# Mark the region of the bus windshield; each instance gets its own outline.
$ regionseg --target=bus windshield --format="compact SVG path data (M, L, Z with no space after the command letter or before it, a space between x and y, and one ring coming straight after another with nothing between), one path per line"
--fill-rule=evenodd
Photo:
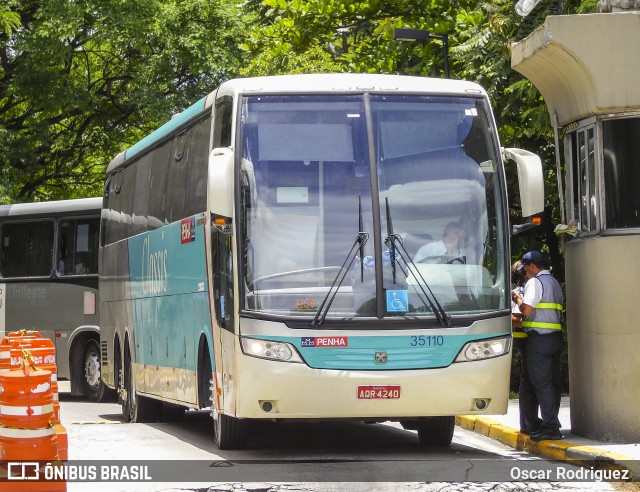
M328 320L362 317L438 318L438 314L471 316L507 307L505 278L506 240L504 227L505 199L493 127L483 98L467 97L400 95L369 95L313 96L245 96L242 106L240 177L240 261L244 292L242 308L256 316L314 317L323 306ZM367 241L358 241L364 232Z

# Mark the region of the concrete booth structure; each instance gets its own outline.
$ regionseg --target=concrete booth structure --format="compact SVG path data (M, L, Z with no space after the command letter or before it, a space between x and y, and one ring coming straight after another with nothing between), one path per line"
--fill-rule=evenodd
M640 442L640 391L637 386L640 375L640 49L640 12L548 16L544 25L525 39L512 46L512 67L530 80L541 93L547 105L552 122L561 138L565 172L563 178L566 222L577 227L578 235L565 242L566 294L571 412L571 429L575 433L606 441Z

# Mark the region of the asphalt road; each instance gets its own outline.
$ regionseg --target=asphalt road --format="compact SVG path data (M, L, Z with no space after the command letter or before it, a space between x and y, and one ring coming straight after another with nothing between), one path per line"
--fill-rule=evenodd
M286 424L262 422L253 426L247 450L219 451L214 444L212 422L207 411L189 411L181 422L143 424L122 422L120 407L115 403L90 403L66 394L62 383L61 416L69 437L69 459L76 473L93 473L99 480L103 466L115 466L113 472L124 481L97 482L91 479L81 482L68 481L67 488L69 492L162 491L260 491L416 491L504 491L511 490L606 491L621 490L623 486L595 481L558 481L558 465L571 475L578 469L562 464L546 462L524 452L519 452L487 437L456 427L452 445L447 448L425 448L419 444L416 433L393 423L371 424L347 422ZM131 482L123 479L134 477L137 472L150 481ZM539 479L549 473L548 481Z

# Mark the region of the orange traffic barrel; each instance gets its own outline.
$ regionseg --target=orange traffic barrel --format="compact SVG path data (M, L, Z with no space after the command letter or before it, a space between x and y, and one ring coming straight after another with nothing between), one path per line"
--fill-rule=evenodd
M51 386L51 371L38 369L29 355L24 355L20 361L21 369L0 374L0 462L28 461L31 465L46 461L49 465L59 460L59 440L63 443L62 454L68 458L68 443L65 429L61 425L57 426L52 422L54 413L53 396ZM17 486L20 491L47 492L66 491L66 481L48 480L40 474L35 479L31 477L22 479L12 473L10 482L8 474L0 474L0 492L12 490Z
M57 424L61 422L60 411L60 403L57 397L58 395L59 394L55 393L53 395L53 417L52 421Z
M57 436L58 452L58 456L59 460L64 461L68 461L68 436L66 428L60 423L56 423L54 427L56 431Z
M13 341L9 338L3 337L0 343L0 373L8 372L11 368L11 359L10 352L12 345Z
M55 427L50 427L39 429L22 429L0 426L0 460L5 461L20 461L24 460L35 461L44 461L57 459L58 455L58 439Z
M22 339L13 344L10 350L11 364L11 368L19 367L25 350L28 351L34 365L41 369L45 369L52 372L52 381L57 379L57 370L55 354L55 347L52 341L47 338L42 338L38 339Z
M11 367L16 368L20 366L22 360L26 356L33 365L39 369L50 371L51 375L51 386L53 395L54 413L54 422L60 422L60 408L58 391L57 372L57 366L55 362L55 347L52 341L46 338L30 340L23 340L17 343L14 343L10 351L11 357Z
M37 331L20 330L15 332L11 332L5 335L0 342L0 373L6 372L11 369L10 354L11 347L18 346L15 342L21 343L19 342L27 343L28 340L41 339L41 334Z
M48 427L53 420L54 415L53 396L51 389L51 373L45 370L35 371L26 369L10 371L6 373L0 374L0 424L9 427L24 429L37 429Z
M37 338L43 338L39 331L33 330L29 330L23 329L18 331L10 332L4 335L3 339L6 338L14 339L21 338L30 339Z

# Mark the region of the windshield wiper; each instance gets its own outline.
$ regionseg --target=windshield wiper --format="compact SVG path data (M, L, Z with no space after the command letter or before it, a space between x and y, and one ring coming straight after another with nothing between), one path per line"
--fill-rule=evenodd
M364 282L364 246L368 238L368 234L364 233L363 216L362 211L361 194L358 197L359 204L358 202L359 208L359 239L361 234L367 236L362 240L360 240L359 253L360 262L361 282Z
M332 283L330 288L319 307L311 324L312 328L320 328L324 325L326 317L336 295L355 259L358 252L360 253L360 257L361 281L364 281L364 260L363 256L364 248L370 234L363 231L363 221L361 201L361 196L359 196L359 232L349 252Z
M399 247L402 253L401 257L405 262L408 271L405 271L400 262L397 262L403 274L407 277L410 272L417 281L419 287L438 321L442 327L450 327L451 317L446 312L436 298L429 286L412 259L405 249L399 236L393 232L390 208L388 197L385 197L387 225L387 235L385 242L390 246L391 254L391 262L393 279L393 283L396 284L396 252ZM418 294L424 305L424 299L418 292ZM428 291L430 296L426 293L424 286Z

